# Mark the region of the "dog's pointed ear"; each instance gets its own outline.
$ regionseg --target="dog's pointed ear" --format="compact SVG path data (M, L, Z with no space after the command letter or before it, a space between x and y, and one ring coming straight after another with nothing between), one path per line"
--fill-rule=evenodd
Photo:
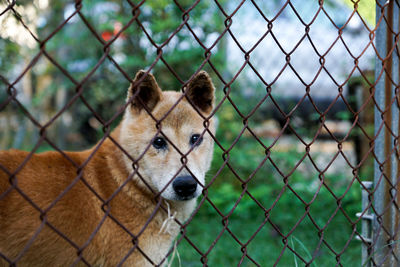
M201 70L189 83L185 92L187 97L191 103L195 105L198 109L206 114L208 114L213 110L215 89L211 79L207 72Z
M128 102L134 94L138 93L131 101L131 107L133 111L139 112L143 109L143 105L145 105L149 111L153 110L156 105L161 97L161 90L158 85L154 77L151 73L147 73L143 70L137 71L137 73L133 81L128 90ZM140 79L142 81L137 84Z

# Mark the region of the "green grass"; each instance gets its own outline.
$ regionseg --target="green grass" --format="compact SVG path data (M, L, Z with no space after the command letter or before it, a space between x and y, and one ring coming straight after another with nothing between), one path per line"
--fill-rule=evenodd
M260 228L258 232L246 247L246 251L249 256L262 266L271 266L279 259L278 266L304 266L304 262L287 248L282 237L274 229L269 222L264 223L266 219L262 210L248 198L243 198L232 215L228 217L227 229L224 229L223 218L206 202L192 222L188 225L186 235L191 242L199 249L201 253L206 254L207 264L211 266L235 266L242 260L243 254L241 246L227 230L228 228L242 244L246 244L251 236ZM323 243L317 251L320 240L317 229L313 224L310 219L306 216L288 237L285 242L300 255L306 262L315 257L311 266L335 266L337 262L335 254L329 250ZM305 212L303 204L295 199L293 195L285 193L281 200L283 204L278 203L270 214L270 219L280 230L282 234L287 235ZM352 230L346 218L339 211L324 232L324 239L338 255L341 252L346 243L351 237ZM181 266L202 266L200 254L184 238L178 247L181 262ZM345 251L341 256L340 261L344 266L354 265L360 266L361 243L352 239ZM324 225L336 205L334 201L332 205L322 206L318 203L311 207L310 213L314 220ZM245 257L241 266L255 266L255 264ZM231 205L230 195L226 197L227 203L219 202L219 206L224 210L223 204ZM172 266L179 266L176 256ZM211 190L210 195L219 195L217 191ZM293 202L287 206L287 201ZM229 212L224 212L225 216Z

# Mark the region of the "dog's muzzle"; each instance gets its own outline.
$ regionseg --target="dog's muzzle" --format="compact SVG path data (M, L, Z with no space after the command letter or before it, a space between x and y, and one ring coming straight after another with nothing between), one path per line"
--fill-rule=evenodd
M197 181L191 176L181 176L176 178L175 178L172 185L175 192L179 198L183 200L187 200L193 198L197 188Z

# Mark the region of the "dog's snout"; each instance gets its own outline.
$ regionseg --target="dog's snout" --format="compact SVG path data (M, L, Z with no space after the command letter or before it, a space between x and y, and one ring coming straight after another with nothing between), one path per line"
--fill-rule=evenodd
M179 197L186 198L193 196L197 188L197 181L191 176L180 176L182 177L177 177L173 182L173 187L176 193Z

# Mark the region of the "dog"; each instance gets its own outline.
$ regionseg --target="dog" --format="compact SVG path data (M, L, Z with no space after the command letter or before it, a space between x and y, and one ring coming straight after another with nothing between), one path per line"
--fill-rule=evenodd
M109 136L104 138L91 149L79 152L52 151L35 154L16 150L0 151L0 267L15 264L22 266L150 266L167 264L166 258L173 250L172 244L181 229L179 223L183 223L190 217L196 206L196 198L200 195L205 184L205 175L210 167L214 143L212 136L215 132L215 122L211 115L214 108L215 88L209 75L203 70L194 76L184 89L185 93L170 91L162 91L153 75L139 70L128 90L126 109L120 123Z

